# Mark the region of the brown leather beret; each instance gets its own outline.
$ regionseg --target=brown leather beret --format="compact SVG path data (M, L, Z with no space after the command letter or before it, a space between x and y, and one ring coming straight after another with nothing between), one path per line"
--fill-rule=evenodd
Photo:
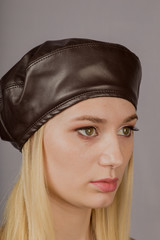
M119 44L107 43L93 40L76 38L74 39L69 39L53 41L48 41L36 47L30 51L7 73L2 78L0 82L0 135L3 140L10 141L17 149L21 150L24 144L32 134L36 131L48 120L65 109L83 100L91 98L108 96L113 97L123 98L131 102L136 108L138 99L141 76L141 65L137 56L125 47Z

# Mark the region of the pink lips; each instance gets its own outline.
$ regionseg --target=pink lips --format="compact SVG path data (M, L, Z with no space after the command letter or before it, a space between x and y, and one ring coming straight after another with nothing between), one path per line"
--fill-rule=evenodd
M117 184L118 178L112 178L114 179L108 178L104 178L106 179L102 179L95 181L91 181L92 184L96 186L99 190L105 193L110 192L112 192L116 190L117 186Z

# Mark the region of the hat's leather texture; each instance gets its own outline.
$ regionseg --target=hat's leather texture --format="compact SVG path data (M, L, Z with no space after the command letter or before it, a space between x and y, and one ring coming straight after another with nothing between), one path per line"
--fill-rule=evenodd
M118 44L108 43L93 40L92 39L69 39L54 41L48 41L41 45L33 49L29 52L0 80L0 135L3 140L10 141L14 146L20 150L31 135L41 127L48 120L65 109L83 100L91 98L109 96L114 97L123 98L131 102L136 108L138 99L141 76L141 65L137 56L125 47Z

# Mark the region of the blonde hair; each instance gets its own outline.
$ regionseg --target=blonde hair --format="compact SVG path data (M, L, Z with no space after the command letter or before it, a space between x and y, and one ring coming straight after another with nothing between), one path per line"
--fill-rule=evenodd
M24 146L22 152L23 158L22 156L23 162L21 172L18 180L12 191L6 206L3 223L1 230L0 237L1 240L48 240L50 239L55 240L49 201L49 195L47 189L45 177L44 155L43 144L43 134L44 124L27 142ZM96 236L96 240L129 240L131 196L132 188L132 180L133 162L132 157L124 174L123 180L117 192L113 203L107 208L97 209L93 209L91 221L92 228Z

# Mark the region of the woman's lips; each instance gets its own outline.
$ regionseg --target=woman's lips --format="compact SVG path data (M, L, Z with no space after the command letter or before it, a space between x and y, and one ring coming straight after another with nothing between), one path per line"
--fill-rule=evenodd
M106 179L102 179L95 181L91 181L91 183L95 186L101 191L105 193L110 192L112 192L116 190L117 186L117 184L118 178L112 178L114 179L108 178L104 178Z

